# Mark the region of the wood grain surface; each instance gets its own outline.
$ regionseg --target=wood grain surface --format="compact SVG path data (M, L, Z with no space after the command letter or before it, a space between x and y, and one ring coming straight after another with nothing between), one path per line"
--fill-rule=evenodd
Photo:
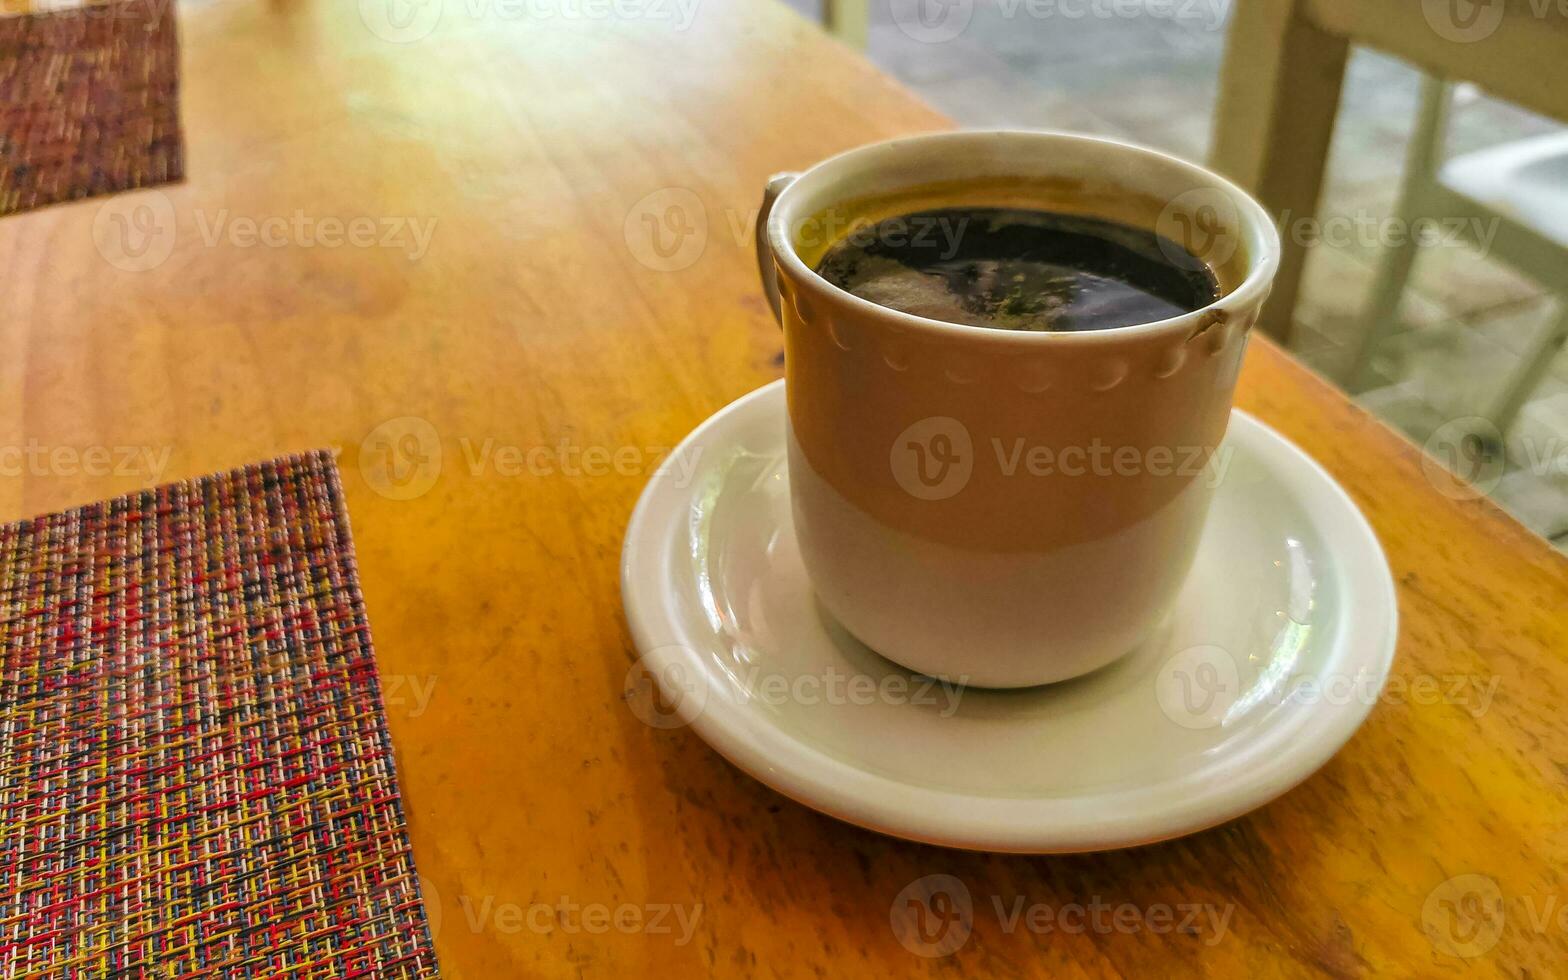
M631 650L616 582L622 534L653 461L711 412L781 373L781 340L756 286L748 223L766 176L862 142L950 124L812 26L771 3L721 3L644 5L642 17L589 16L594 7L448 0L425 37L429 8L315 0L216 1L180 8L189 182L0 220L0 519L13 519L312 446L338 446L416 851L447 977L1266 976L1340 974L1552 976L1568 964L1568 662L1568 564L1519 526L1424 463L1421 454L1258 337L1248 355L1239 401L1323 462L1370 517L1400 584L1399 696L1385 695L1349 746L1307 783L1244 819L1180 841L1111 854L1045 858L989 856L907 844L842 824L782 798L732 768L690 732L645 726L622 702ZM973 934L948 956L921 958L901 945L890 924L901 889L936 873L958 877L974 898ZM1018 904L1084 908L1086 929L1007 927ZM1096 906L1132 905L1143 928L1120 927ZM1160 906L1175 914L1164 929L1146 925ZM1179 929L1189 907L1214 913Z

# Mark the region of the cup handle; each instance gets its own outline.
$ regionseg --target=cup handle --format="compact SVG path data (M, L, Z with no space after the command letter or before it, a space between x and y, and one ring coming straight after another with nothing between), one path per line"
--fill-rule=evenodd
M756 255L762 288L777 322L782 326L781 299L777 281L777 272L767 233L768 220L774 203L781 192L795 180L798 174L791 172L781 172L771 176L767 183L757 217L754 231Z

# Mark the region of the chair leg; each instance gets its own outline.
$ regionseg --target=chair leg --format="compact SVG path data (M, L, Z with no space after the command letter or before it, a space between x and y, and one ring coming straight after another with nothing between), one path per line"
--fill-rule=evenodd
M1407 150L1399 200L1395 212L1405 232L1401 245L1386 247L1381 257L1368 306L1361 314L1356 352L1344 379L1346 388L1353 393L1364 391L1374 382L1371 363L1376 350L1396 329L1399 302L1415 259L1417 245L1409 234L1416 218L1423 217L1422 190L1434 181L1440 164L1450 102L1449 84L1441 76L1422 75L1420 106Z
M821 0L824 25L827 31L849 46L864 50L868 44L870 0Z
M1485 414L1505 437L1526 400L1547 374L1554 360L1568 342L1568 299L1559 298L1557 311L1552 320L1538 331L1517 367L1496 396L1489 412Z
M1293 223L1315 215L1349 48L1347 39L1323 31L1306 12L1308 0L1246 0L1233 4L1215 114L1211 162L1217 170L1253 192L1278 221ZM1288 226L1283 233L1281 258L1270 299L1261 310L1257 330L1288 344L1306 250Z
M1399 303L1409 278L1417 252L1417 244L1407 236L1400 244L1385 247L1379 260L1371 297L1366 307L1361 313L1356 352L1345 374L1345 388L1354 395L1373 386L1375 376L1371 368L1374 354L1382 344L1397 332ZM1405 228L1410 227L1411 216L1401 213Z

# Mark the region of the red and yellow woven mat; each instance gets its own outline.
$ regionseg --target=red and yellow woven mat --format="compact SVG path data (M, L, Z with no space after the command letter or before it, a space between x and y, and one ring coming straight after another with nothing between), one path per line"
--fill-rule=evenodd
M178 54L173 0L119 0L56 12L0 17L0 216L67 200L179 180L183 175L183 148L178 111Z
M377 978L438 976L412 860L339 480L331 454L317 451L0 527L0 977L100 978L109 977Z

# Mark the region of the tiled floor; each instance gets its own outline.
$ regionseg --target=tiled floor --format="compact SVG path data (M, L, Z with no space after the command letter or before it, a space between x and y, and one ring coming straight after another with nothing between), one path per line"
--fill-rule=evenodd
M1059 128L1124 137L1198 159L1206 159L1229 0L1048 0L872 0L871 59L963 125ZM1363 401L1421 443L1447 420L1475 415L1556 307L1541 286L1466 247L1423 248L1400 315L1408 329L1380 350L1374 363L1387 384L1363 395ZM1393 208L1417 103L1419 76L1412 67L1370 49L1353 54L1338 116L1322 213L1382 220ZM1560 547L1568 547L1568 358L1566 352L1534 394L1509 435L1506 471L1493 492L1497 500ZM1293 345L1297 355L1332 378L1344 372L1358 334L1355 320L1373 280L1379 248L1359 235L1341 246L1321 244L1310 251ZM1461 86L1450 123L1449 154L1460 153L1555 129L1556 124ZM787 0L807 17L816 17L817 0ZM968 24L953 37L952 26L967 12Z

